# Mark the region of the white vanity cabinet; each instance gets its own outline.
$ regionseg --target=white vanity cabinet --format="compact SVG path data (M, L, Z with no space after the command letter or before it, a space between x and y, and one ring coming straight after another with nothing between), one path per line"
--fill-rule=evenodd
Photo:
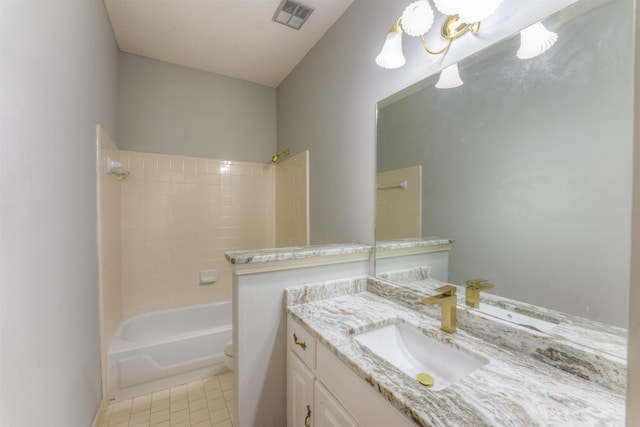
M416 427L414 425L354 373L322 344L317 344L315 337L288 315L287 329L287 427L363 427L380 425L399 427Z
M316 378L314 373L316 352L316 341L314 336L310 334L289 316L287 324L287 427L357 427L358 423L348 412Z

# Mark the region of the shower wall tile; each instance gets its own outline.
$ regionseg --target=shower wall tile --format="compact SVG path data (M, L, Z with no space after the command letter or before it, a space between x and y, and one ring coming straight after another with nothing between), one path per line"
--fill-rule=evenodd
M252 248L269 248L275 246L275 169L273 165L122 151L121 162L132 171L129 178L122 182L122 256L123 310L125 317L141 313L169 308L231 299L231 270L223 255L225 251ZM218 269L218 281L213 284L200 285L199 272L206 269Z
M309 245L309 229L308 200L309 176L308 172L309 152L305 152L289 157L277 165L276 170L276 247L305 246Z

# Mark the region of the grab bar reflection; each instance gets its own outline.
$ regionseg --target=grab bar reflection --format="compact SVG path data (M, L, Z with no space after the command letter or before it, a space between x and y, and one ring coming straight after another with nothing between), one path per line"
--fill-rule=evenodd
M408 184L407 180L403 180L398 184L382 185L378 184L377 186L377 190L384 190L391 189L400 188L403 190L407 190L408 188Z

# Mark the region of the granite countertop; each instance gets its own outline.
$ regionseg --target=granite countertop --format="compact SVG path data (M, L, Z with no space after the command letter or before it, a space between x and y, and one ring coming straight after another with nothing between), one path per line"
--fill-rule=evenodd
M322 245L295 247L232 251L225 252L226 260L235 265L243 264L264 263L280 261L296 260L309 258L364 253L370 253L372 249L371 246L358 244L331 244L327 245Z
M390 240L386 240L376 241L376 251L386 251L403 249L423 247L446 245L450 245L454 243L454 240L435 236L429 236L431 237L413 238Z
M624 426L625 397L623 393L556 368L519 352L495 345L468 332L461 325L455 334L447 334L439 329L440 321L422 312L383 296L385 284L360 278L355 280L290 288L285 292L285 302L288 312L344 363L382 395L396 408L419 426L618 426ZM490 362L458 382L438 392L426 389L390 364L379 358L352 339L352 334L392 322L404 322L420 329L426 334ZM462 317L476 315L466 310L458 310ZM462 322L487 321L481 317L477 319L468 318Z
M545 331L548 335L591 348L597 351L609 354L622 359L626 358L627 348L627 331L622 328L605 324L580 317L511 299L498 296L489 292L481 292L480 312L490 305L537 319L545 320L555 325L551 330ZM429 294L446 283L430 278L430 267L417 267L415 268L383 273L377 276L381 279L387 280L402 287L416 292ZM458 288L458 305L465 306L465 286L453 285Z

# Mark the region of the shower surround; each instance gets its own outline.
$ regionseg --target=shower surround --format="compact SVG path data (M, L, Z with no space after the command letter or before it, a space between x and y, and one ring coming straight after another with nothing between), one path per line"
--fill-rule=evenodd
M268 163L244 162L125 151L119 149L109 136L98 125L97 162L99 259L100 263L100 313L103 368L103 395L107 397L107 353L118 327L124 320L136 315L170 309L231 300L232 286L230 267L223 256L226 251L248 248L271 248L277 246L306 245L308 240L308 151L286 159L276 166ZM103 166L107 156L120 163L131 174L120 182L115 176L107 174ZM200 284L199 271L217 269L218 280L210 284ZM287 219L276 224L276 216Z
M275 246L275 165L122 151L119 160L130 172L129 178L121 182L122 267L123 314L125 318L136 314L208 302L226 301L231 299L231 272L224 258L224 251L249 247L267 248ZM203 285L199 283L199 271L211 269L218 270L218 279L215 283Z

